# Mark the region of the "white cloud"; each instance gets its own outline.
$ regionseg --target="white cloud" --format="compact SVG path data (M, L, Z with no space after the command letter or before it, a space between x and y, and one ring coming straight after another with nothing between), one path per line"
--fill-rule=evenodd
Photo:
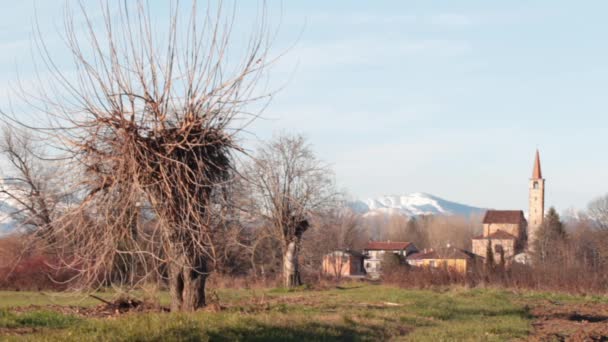
M365 37L367 38L313 42L305 42L297 45L280 60L274 72L292 72L296 64L298 72L325 69L332 69L355 66L359 67L382 66L409 57L451 57L465 55L472 51L472 46L468 41L460 40L434 39L410 39L406 37L397 39L390 39L382 37Z

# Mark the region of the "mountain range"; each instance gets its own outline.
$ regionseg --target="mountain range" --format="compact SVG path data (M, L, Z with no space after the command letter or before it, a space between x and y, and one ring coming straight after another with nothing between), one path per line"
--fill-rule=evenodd
M381 215L388 216L397 214L410 217L414 216L429 215L457 215L469 217L469 216L484 213L486 209L471 206L446 200L436 196L420 192L403 195L388 195L362 200L351 201L348 206L354 211L361 214L365 217Z
M393 215L401 215L409 217L427 215L456 215L468 217L475 215L482 215L486 209L467 205L451 201L429 194L417 192L403 195L387 195L361 200L350 201L347 206L352 210L368 218L377 216L386 217ZM15 230L16 223L9 215L16 211L17 204L9 198L0 195L0 236Z

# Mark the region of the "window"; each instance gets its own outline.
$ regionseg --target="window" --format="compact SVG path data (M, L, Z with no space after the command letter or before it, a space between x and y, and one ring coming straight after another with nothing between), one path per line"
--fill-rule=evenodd
M539 187L539 183L535 181L533 184L533 188L536 189L540 188Z
M431 260L430 262L430 266L432 267L436 267L436 261L435 260Z

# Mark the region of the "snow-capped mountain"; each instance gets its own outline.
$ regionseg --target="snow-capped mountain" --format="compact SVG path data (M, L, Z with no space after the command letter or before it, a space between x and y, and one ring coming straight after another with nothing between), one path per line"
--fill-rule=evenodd
M477 214L483 214L485 209L470 206L446 200L429 194L421 193L414 193L405 195L390 195L364 200L353 201L349 205L351 209L366 216L385 215L390 215L397 214L406 216L435 215L456 215L469 216Z

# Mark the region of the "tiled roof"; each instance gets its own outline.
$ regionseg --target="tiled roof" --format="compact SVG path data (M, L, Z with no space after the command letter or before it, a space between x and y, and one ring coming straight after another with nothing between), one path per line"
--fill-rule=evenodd
M469 259L477 257L476 255L471 252L461 249L453 247L445 248L434 250L424 253L416 253L411 255L406 259L413 260L438 259Z
M410 244L411 246L411 242L392 242L388 241L384 242L380 241L371 241L366 244L365 250L402 250L406 249Z
M517 237L509 233L502 230L498 230L493 233L487 236L483 236L483 235L473 238L473 239L477 240L484 239L494 239L498 240L513 239L517 239Z
M523 211L519 210L487 210L483 220L483 224L494 223L498 223L519 224L525 221Z

